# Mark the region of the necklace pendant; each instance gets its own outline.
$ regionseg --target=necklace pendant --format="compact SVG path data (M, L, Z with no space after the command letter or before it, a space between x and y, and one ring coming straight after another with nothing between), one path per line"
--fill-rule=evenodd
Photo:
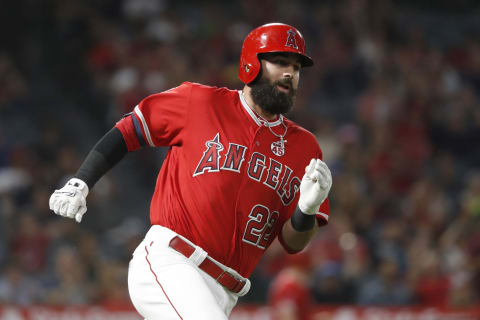
M281 136L280 141L272 142L271 146L271 150L275 155L280 157L281 156L285 155L285 147L284 142L285 142Z

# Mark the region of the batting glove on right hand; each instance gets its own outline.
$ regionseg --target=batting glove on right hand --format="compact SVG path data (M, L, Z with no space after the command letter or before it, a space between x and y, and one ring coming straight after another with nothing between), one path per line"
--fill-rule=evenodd
M89 189L85 182L76 178L71 178L63 188L54 191L49 200L49 206L55 213L64 217L73 218L79 223L81 222L83 215L87 210L86 203L86 198L89 192Z
M332 180L331 173L327 165L319 159L312 159L309 165L305 168L305 172L300 185L300 196L298 204L299 209L305 214L314 215L318 212L320 206L327 197L332 184Z

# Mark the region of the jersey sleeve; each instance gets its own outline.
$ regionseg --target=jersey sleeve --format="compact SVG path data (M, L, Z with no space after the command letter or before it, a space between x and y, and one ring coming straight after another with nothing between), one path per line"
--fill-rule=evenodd
M148 96L139 103L130 114L128 114L115 125L121 132L129 151L133 151L144 145L155 146L167 146L180 145L182 142L182 135L187 119L188 112L192 87L190 83L186 82L177 87L164 92Z

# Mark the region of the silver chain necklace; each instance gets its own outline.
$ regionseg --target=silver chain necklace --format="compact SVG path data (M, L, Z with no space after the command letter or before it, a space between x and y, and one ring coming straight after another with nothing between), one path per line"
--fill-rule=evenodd
M285 153L285 143L288 141L283 139L286 135L288 129L283 120L283 116L281 115L279 116L280 122L284 128L284 132L283 134L279 134L275 133L271 127L271 126L270 122L269 122L258 113L257 113L255 109L250 106L242 90L241 93L245 102L249 108L253 111L261 123L268 128L273 135L280 139L280 141L274 142L271 145L271 149L274 154L278 156L283 156Z

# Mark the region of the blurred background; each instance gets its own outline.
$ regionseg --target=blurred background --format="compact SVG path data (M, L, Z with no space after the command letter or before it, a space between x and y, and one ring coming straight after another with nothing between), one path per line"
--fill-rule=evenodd
M145 149L129 155L95 186L88 199L88 211L81 224L56 216L48 210L49 195L73 175L95 142L146 95L171 88L185 81L239 89L243 87L236 74L242 41L250 30L264 23L279 21L296 26L303 34L316 66L302 71L296 109L287 116L315 133L334 176L331 197L332 208L329 225L321 230L306 251L298 255L287 256L276 242L271 246L252 277L252 291L240 300L239 306L274 306L269 312L278 319L307 319L310 308L343 306L428 307L465 310L480 304L480 6L479 1L405 1L383 0L262 1L82 0L0 1L0 266L0 305L7 306L112 306L130 304L126 284L129 257L149 226L148 210L156 176L166 149Z

